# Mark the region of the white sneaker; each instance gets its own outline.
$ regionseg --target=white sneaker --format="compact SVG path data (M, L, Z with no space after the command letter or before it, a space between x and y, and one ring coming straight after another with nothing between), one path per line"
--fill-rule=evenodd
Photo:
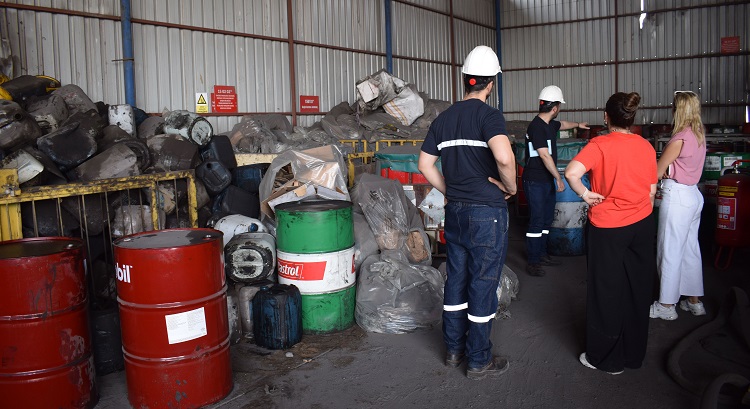
M697 304L690 303L686 298L679 303L681 309L685 311L690 311L694 315L698 316L702 315L706 315L706 311L702 302L695 303Z
M579 357L579 361L585 366L592 369L599 369L594 366L588 362L587 357L585 352L581 353ZM612 375L618 375L623 373L625 371L619 371L613 372L603 371L606 372Z
M678 316L674 305L667 307L663 305L656 300L650 307L650 318L660 318L666 320L675 320Z

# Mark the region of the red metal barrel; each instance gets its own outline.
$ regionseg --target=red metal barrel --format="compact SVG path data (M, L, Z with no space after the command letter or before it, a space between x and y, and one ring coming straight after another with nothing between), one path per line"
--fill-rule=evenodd
M95 373L87 315L88 309L85 281L84 252L82 240L77 239L50 237L0 242L0 406L5 409L64 408L92 408L98 399L95 381Z
M197 408L220 400L230 393L233 385L229 350L229 333L227 303L227 288L224 270L222 232L211 229L171 229L141 233L117 239L114 243L114 256L116 264L118 299L120 310L122 337L129 403L136 408Z

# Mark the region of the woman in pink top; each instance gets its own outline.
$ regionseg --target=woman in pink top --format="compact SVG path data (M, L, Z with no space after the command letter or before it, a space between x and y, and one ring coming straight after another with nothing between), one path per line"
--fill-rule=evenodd
M705 161L706 149L704 130L700 115L700 101L695 93L688 91L676 91L674 97L674 127L672 136L658 161L657 170L661 183L662 200L659 210L659 219L657 235L657 265L661 280L659 300L651 306L650 317L671 320L678 318L675 306L678 302L682 310L689 311L694 315L705 315L706 311L698 297L703 295L702 262L698 238L698 233L704 200L697 187ZM680 295L689 296L680 302Z

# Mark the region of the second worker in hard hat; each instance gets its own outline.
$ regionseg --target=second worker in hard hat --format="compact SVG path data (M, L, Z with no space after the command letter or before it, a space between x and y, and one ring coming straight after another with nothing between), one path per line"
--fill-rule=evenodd
M556 200L556 192L562 192L565 188L562 176L557 168L557 131L576 128L589 129L586 122L556 121L561 105L565 103L561 89L554 85L544 87L538 97L539 114L529 124L526 135L526 162L522 176L523 189L529 206L529 221L526 235L527 251L527 273L532 276L545 276L544 266L560 264L547 254L547 240L553 219Z

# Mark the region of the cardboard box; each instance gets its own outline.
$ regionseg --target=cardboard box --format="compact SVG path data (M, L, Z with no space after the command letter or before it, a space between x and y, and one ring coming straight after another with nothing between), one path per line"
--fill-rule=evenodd
M346 201L348 200L347 195L337 190L333 190L322 186L315 186L316 194L319 198L323 199L334 200L341 200Z
M274 208L280 204L300 200L304 198L312 196L316 194L315 186L310 184L303 184L296 180L291 180L272 193L269 197L261 203L261 212L268 217L275 220L275 213Z

